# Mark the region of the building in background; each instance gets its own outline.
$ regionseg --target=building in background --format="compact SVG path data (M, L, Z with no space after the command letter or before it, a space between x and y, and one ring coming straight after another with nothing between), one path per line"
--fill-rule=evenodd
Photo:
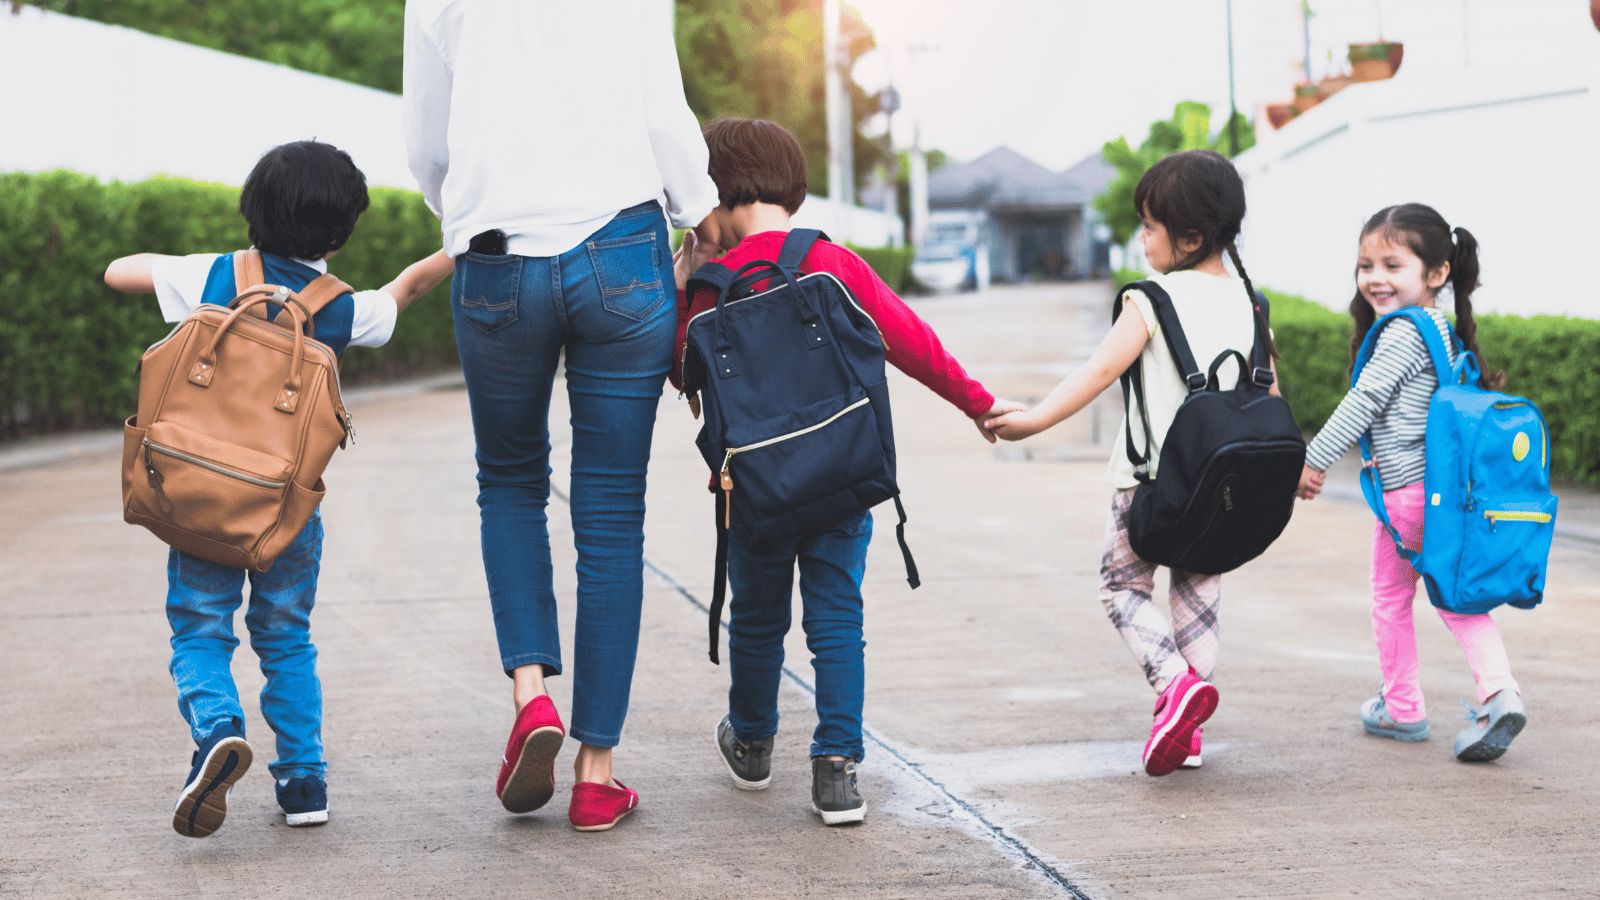
M1096 153L1064 171L1054 172L1007 147L999 147L967 163L948 163L929 174L929 225L919 254L933 256L955 247L975 258L985 254L994 281L1061 280L1101 277L1109 271L1108 241L1092 203L1114 177L1115 171Z

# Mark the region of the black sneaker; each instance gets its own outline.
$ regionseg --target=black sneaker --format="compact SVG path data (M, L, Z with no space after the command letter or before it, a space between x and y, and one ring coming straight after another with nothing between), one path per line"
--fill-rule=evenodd
M217 727L201 744L193 756L191 771L174 810L173 827L180 834L191 837L207 837L220 828L227 814L227 799L231 788L248 769L253 759L252 750L237 727L231 723Z
M715 732L715 741L720 754L737 788L748 791L764 790L771 784L771 756L773 741L771 737L745 741L736 737L729 718L725 716L717 725Z
M325 824L328 820L328 808L326 783L321 777L307 776L278 781L276 785L277 802L285 816L287 825L291 827L304 827Z
M866 805L858 790L857 779L857 763L851 760L838 760L819 757L813 759L813 808L829 826L864 822Z

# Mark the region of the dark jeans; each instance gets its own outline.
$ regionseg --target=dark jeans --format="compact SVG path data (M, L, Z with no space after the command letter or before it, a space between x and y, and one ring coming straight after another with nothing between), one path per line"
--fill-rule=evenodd
M862 715L864 696L864 659L862 582L873 525L869 512L832 530L771 546L748 547L735 535L729 546L729 653L730 669L729 714L736 736L745 740L773 736L778 726L777 693L784 656L784 638L790 627L795 565L799 562L802 620L815 674L817 723L811 747L812 757L838 755L859 761L863 758Z
M553 676L562 669L546 509L550 491L548 411L558 362L564 351L573 436L570 498L578 577L571 735L586 744L608 748L619 742L628 704L640 624L645 479L657 406L671 358L676 316L670 248L662 210L654 201L624 210L582 244L554 258L466 253L457 258L452 301L458 347L469 394L477 452L482 549L503 669L539 663Z

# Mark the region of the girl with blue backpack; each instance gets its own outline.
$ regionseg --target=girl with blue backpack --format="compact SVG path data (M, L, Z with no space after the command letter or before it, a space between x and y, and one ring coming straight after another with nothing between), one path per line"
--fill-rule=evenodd
M1533 404L1495 394L1504 374L1481 371L1471 300L1479 275L1478 244L1468 230L1450 227L1434 208L1412 203L1384 208L1369 219L1361 232L1356 270L1357 291L1351 302L1353 385L1309 447L1299 495L1308 501L1320 492L1327 469L1359 440L1367 460L1363 487L1379 519L1373 529L1372 618L1383 681L1377 694L1361 706L1359 715L1366 733L1409 743L1428 739L1429 723L1419 683L1419 667L1412 608L1419 576L1466 656L1482 706L1455 739L1455 756L1464 761L1486 761L1500 757L1526 723L1526 714L1501 635L1486 609L1505 601L1528 607L1539 601L1555 501L1548 494L1548 440ZM1495 449L1493 423L1474 426L1491 441L1476 440L1510 465L1521 464L1536 492L1541 483L1547 499L1528 502L1483 502L1494 490L1446 444L1455 434L1440 430L1458 410L1438 408L1449 389L1484 399L1476 415L1496 409L1520 417L1507 431L1504 454ZM1488 533L1499 530L1495 546L1539 561L1521 597L1457 603L1454 598L1472 593L1472 585L1455 583L1474 534L1453 529L1461 520ZM1455 328L1437 305L1438 293L1449 286L1455 307ZM1426 560L1421 551L1425 514L1430 542ZM1462 472L1455 487L1440 466ZM1436 562L1453 553L1448 572ZM1441 371L1450 375L1441 392ZM1519 562L1510 556L1496 567ZM1479 581L1494 578L1486 569Z

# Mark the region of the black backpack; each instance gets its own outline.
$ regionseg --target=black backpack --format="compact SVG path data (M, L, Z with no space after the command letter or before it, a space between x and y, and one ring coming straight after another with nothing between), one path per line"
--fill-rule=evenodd
M1181 571L1212 575L1231 571L1261 554L1281 533L1290 519L1307 447L1286 401L1268 392L1274 380L1267 349L1259 335L1268 313L1267 299L1257 294L1255 307L1259 322L1249 362L1236 350L1223 351L1203 374L1194 360L1170 297L1153 281L1141 281L1119 290L1113 311L1113 322L1121 311L1124 291L1136 287L1150 299L1167 345L1189 390L1174 418L1165 439L1157 477L1148 477L1153 439L1144 397L1141 358L1121 375L1127 419L1124 448L1140 483L1131 506L1128 523L1131 548L1140 558ZM1235 390L1219 390L1218 371L1233 360L1242 370ZM1134 403L1146 438L1142 455L1135 447L1133 435Z
M706 263L689 280L688 298L701 288L718 291L717 306L693 317L687 327L683 369L684 391L702 398L704 422L696 443L718 482L716 567L709 625L711 662L718 663L718 628L726 591L727 542L732 528L754 545L826 531L886 500L894 500L899 518L897 534L912 589L920 582L904 536L905 512L900 502L883 341L876 326L839 279L826 271L802 275L798 268L822 232L796 228L784 241L777 261L753 261L734 271L717 263Z

